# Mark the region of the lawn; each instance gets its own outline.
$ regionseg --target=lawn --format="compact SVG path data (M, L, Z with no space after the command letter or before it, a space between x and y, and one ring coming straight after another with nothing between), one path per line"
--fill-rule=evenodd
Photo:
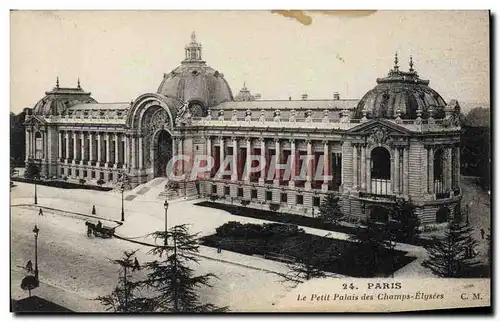
M267 257L271 254L275 257L290 259L298 258L301 252L309 252L314 254L314 266L324 271L352 277L386 277L416 259L406 255L406 252L395 250L385 250L386 254L375 269L366 265L363 261L363 252L357 243L307 234L295 226L279 224L266 224L273 229L265 229L266 225L249 224L243 225L234 222L230 222L216 229L216 234L202 237L202 244L212 247L218 247L222 249L249 255L258 255ZM237 230L228 231L227 226L238 226ZM287 227L291 227L293 231L286 231Z

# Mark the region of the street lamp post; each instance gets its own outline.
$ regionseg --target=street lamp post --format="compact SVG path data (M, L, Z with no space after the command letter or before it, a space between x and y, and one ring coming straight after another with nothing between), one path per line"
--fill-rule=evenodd
M38 271L37 254L37 242L39 230L36 224L33 230L35 238L35 278L37 281L38 283Z
M167 229L168 231L167 222L167 213L169 205L168 201L166 199L164 203L165 215L165 236L164 245L167 246L168 244Z
M124 185L123 182L120 189L121 191L121 220L122 222L125 221L124 214L124 196L123 198L124 192Z
M35 179L34 186L35 190L34 197L34 204L37 205L37 188L36 177Z

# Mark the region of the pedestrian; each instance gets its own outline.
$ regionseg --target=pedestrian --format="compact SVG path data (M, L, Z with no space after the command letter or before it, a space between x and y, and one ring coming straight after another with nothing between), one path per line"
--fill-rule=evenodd
M97 226L98 229L101 229L102 227L102 223L99 219Z
M26 265L26 268L28 272L29 273L33 272L33 265L31 261L32 260L29 260Z
M135 256L134 262L133 271L138 270L140 270L140 266L138 261L136 257Z
M39 216L43 216L43 214L44 216L43 211L41 207L39 210Z
M481 239L484 239L485 237L485 231L482 227L480 231L481 235Z
M92 215L95 215L96 213L95 205L93 205L92 208Z
M221 251L221 246L219 241L217 244L217 253L219 253L220 255Z

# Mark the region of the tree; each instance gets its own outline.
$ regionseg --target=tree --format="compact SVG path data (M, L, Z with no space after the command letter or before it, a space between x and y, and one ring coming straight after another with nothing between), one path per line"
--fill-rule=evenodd
M343 214L340 205L340 198L332 194L328 194L323 200L319 208L319 218L326 222L337 223L342 217L343 219Z
M473 229L466 223L450 222L444 237L440 239L434 238L434 242L427 249L428 259L424 260L421 265L431 270L436 275L442 277L454 278L459 277L470 277L472 271L479 263L475 258L477 255L473 249L477 246L477 242L472 236Z
M80 178L79 181L80 184L83 185L86 183L86 180L82 178Z
M29 160L25 170L24 175L26 178L31 179L39 178L40 176L40 169L38 165L36 164L31 160Z
M36 278L32 275L27 275L29 276L24 277L21 283L21 289L26 290L28 290L29 294L29 297L31 297L31 291L39 286L39 284Z
M332 259L332 257L339 258L339 253L330 248L324 248L321 252L321 237L314 236L300 231L298 241L294 249L289 250L293 254L293 258L290 258L291 262L287 264L288 271L285 273L278 274L282 279L281 283L290 283L292 287L297 286L298 284L313 278L319 278L327 276L321 268L326 261Z
M365 226L357 229L356 233L349 238L352 241L357 242L353 245L354 249L347 250L352 254L355 254L355 261L366 268L366 274L372 275L376 274L380 266L379 264L389 256L394 256L391 250L396 246L390 241L393 239L391 235L390 226L385 224L375 222L374 220L368 220Z
M108 295L104 296L100 296L95 299L105 306L107 311L120 312L147 312L153 310L152 302L147 298L141 296L141 281L135 281L131 274L130 269L134 267L134 262L132 258L137 251L125 251L122 259L110 260L111 263L116 264L120 266L118 283L114 290Z
M392 210L391 218L393 219L390 224L391 226L390 228L392 233L397 240L408 243L414 243L418 238L420 231L419 232L420 221L418 216L415 212L415 208L414 205L407 201L401 198L397 199L394 207Z
M216 276L212 273L196 276L194 274L194 270L187 265L191 263L199 263L199 259L195 256L199 251L198 234L190 234L185 224L172 227L169 231L158 231L151 234L155 240L163 243L166 237L169 241L168 245L162 246L158 245L150 251L151 254L158 255L160 259L145 263L145 267L148 269L147 279L143 282L157 294L151 298L156 312L205 312L226 311L226 307L220 308L208 303L202 304L197 293L197 288L203 286L211 287L208 280Z
M488 108L479 107L475 107L468 112L466 117L465 120L466 125L467 125L475 127L489 127L490 125L490 109Z

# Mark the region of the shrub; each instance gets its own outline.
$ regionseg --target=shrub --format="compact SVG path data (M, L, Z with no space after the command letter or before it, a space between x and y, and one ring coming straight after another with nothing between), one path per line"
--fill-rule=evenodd
M218 200L219 197L215 195L212 195L208 198L212 201L214 201Z
M248 200L241 200L241 204L242 206L246 206L250 204L250 201Z
M98 185L102 185L106 182L102 179L99 179L97 182Z
M63 181L67 181L68 179L67 175L66 177L65 175L63 178Z
M86 180L82 178L80 180L79 178L79 182L82 186L83 185L86 183Z
M279 210L280 206L280 205L275 203L271 203L269 206L269 208L271 211L275 211Z
M165 189L169 190L176 191L179 189L179 183L177 181L173 181L169 180L165 186Z

